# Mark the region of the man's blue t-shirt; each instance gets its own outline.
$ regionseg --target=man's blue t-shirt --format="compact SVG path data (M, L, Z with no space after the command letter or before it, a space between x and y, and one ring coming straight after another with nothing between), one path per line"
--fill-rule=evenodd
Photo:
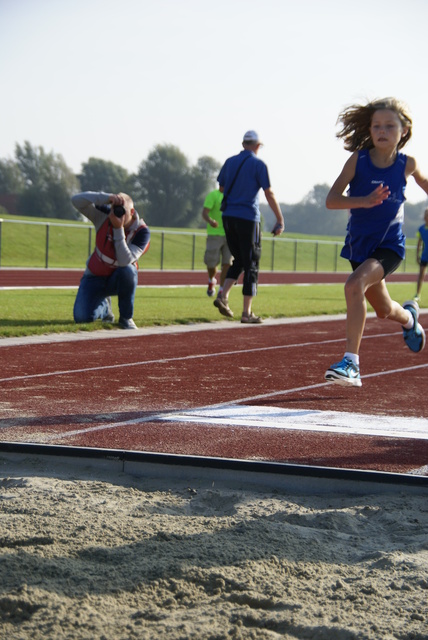
M259 200L258 193L260 189L267 190L270 186L270 181L266 164L251 151L247 150L243 150L238 155L228 158L221 169L217 179L220 186L223 187L227 203L226 209L222 215L246 219L258 222L260 221ZM233 183L236 173L245 158L245 163L240 170L235 182ZM229 190L232 183L233 185L230 194Z

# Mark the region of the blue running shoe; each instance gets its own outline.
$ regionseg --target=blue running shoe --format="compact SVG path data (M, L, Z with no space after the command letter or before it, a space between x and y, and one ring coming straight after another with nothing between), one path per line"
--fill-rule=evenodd
M350 385L358 387L362 387L359 366L345 356L341 361L334 364L325 372L325 379L334 382L341 384L345 386Z
M416 300L411 300L403 303L403 308L409 311L412 315L414 322L414 326L410 329L403 328L403 337L406 344L413 352L419 352L424 348L426 339L423 327L418 323L419 311L419 306Z

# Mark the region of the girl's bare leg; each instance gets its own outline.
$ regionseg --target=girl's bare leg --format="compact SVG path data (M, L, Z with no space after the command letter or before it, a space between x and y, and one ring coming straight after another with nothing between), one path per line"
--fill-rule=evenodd
M391 299L384 280L384 271L382 266L376 259L368 259L357 268L349 277L345 285L345 296L347 304L347 334L346 351L358 355L365 324L367 309L366 298L371 305L379 318L387 318L404 325L409 321L409 314L401 305Z

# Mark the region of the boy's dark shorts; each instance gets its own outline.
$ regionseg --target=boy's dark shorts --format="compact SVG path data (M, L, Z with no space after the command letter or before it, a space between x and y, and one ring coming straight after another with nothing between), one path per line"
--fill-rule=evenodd
M398 254L394 251L390 249L384 248L378 248L371 254L370 258L375 259L381 264L384 270L384 278L394 272L401 264L402 260ZM363 263L350 260L353 271L354 271Z
M420 260L420 266L425 267L428 265L428 261L426 260Z

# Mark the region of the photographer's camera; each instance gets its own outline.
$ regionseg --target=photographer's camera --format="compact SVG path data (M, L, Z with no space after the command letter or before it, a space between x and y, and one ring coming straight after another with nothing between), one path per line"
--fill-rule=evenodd
M126 212L124 207L121 205L114 205L113 208L113 212L116 217L120 218L124 216Z

